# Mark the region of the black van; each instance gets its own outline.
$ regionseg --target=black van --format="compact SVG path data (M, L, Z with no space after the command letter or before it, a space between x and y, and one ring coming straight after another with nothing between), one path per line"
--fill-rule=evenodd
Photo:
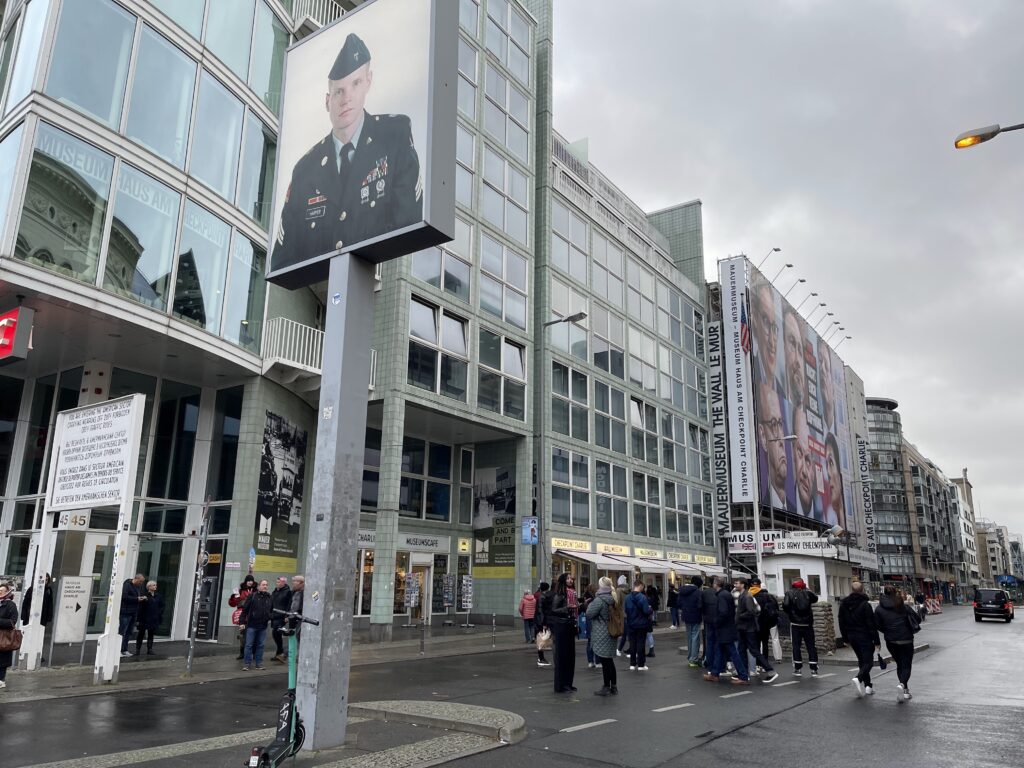
M1012 621L1014 616L1013 604L1007 592L1001 589L980 589L975 589L975 595L973 604L975 622L981 622L983 618L999 618L1008 623Z

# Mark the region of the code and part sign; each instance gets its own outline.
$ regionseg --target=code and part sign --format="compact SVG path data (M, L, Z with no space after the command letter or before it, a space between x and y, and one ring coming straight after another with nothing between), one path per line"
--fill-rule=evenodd
M121 502L129 469L137 460L133 446L133 435L139 430L144 400L141 396L130 396L59 413L57 424L57 456L48 506L50 511L88 508L107 505L115 505Z

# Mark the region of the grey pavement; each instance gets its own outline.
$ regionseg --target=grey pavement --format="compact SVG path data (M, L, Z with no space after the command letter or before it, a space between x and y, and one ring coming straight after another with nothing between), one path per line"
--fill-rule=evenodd
M897 705L893 667L878 676L873 699L856 699L850 682L853 672L836 664L824 668L822 679L794 678L785 668L776 684L741 688L705 683L675 650L679 640L666 632L647 673L629 672L618 658L620 696L601 699L590 693L600 685L600 673L588 669L581 651L577 657L576 694L554 694L551 668L540 668L521 640L501 651L360 665L353 671L350 701L355 705L384 700L480 705L521 715L525 722L524 741L458 760L458 766L621 765L625 766L762 765L778 761L787 766L962 766L1024 766L1024 748L1015 731L1024 712L1024 667L1017 661L1024 634L1019 622L974 624L970 609L950 608L942 616L929 617L920 636L932 646L917 657L913 681L914 701ZM6 768L180 743L254 731L271 726L285 675L268 672L254 677L44 700L9 702L0 707ZM345 759L367 759L380 768L393 763L378 750L393 748L433 755L456 754L456 743L438 745L435 740L473 736L405 722L369 721L353 725ZM202 761L179 756L159 761L129 763L148 766L193 765L238 767L248 753L244 745L205 751ZM337 764L337 756L320 756L318 764ZM411 733L421 741L399 743ZM369 745L378 751L352 753Z

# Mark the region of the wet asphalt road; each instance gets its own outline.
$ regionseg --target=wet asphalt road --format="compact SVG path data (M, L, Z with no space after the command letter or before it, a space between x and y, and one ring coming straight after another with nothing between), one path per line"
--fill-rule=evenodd
M776 685L745 688L707 684L663 641L648 673L629 673L619 659L620 696L603 700L591 694L600 684L600 674L587 669L582 653L577 658L576 695L553 694L550 668L539 669L528 650L361 667L354 669L351 702L390 699L454 700L511 710L525 716L530 731L526 741L456 762L457 766L635 766L746 765L887 767L1024 766L1024 742L1020 734L1024 717L1024 617L1010 625L993 622L975 624L969 609L953 608L925 623L921 638L933 646L915 659L912 702L896 705L894 667L877 678L874 698L856 699L847 666L822 666L823 679L794 679L785 668ZM1 705L3 768L182 742L271 726L285 676L270 672L233 681ZM239 765L239 757L218 754L192 764L208 766ZM569 732L561 731L603 720L614 721Z

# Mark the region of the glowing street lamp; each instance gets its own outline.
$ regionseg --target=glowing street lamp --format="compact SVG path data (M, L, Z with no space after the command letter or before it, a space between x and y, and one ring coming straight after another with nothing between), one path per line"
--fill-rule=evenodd
M1016 130L1024 129L1024 123L1003 127L996 124L977 129L973 129L960 134L955 140L954 144L955 148L960 149L966 148L991 140L1001 133Z

